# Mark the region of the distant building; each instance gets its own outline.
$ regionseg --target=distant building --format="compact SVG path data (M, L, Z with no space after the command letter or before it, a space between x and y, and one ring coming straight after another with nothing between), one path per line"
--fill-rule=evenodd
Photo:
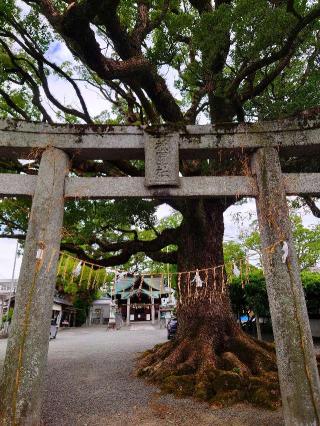
M59 327L71 327L76 325L76 317L77 309L73 307L73 304L64 298L60 297L59 295L55 295L52 310L52 320L55 320L56 325Z
M52 309L52 314L51 319L55 321L56 325L59 327L68 327L75 326L77 309L73 307L73 305L71 302L56 294L54 298ZM15 280L14 287L14 291L11 295L11 299L10 296L10 289L11 281L7 280L0 280L0 301L2 299L2 305L0 305L0 315L4 314L8 311L8 307L9 299L10 298L10 304L10 308L14 308L15 304L15 295L17 287L17 280Z
M170 303L174 304L174 291L166 285L162 275L147 275L136 277L128 275L126 277L118 279L115 284L115 292L114 296L123 319L129 324L130 322L137 321L151 321L153 324L159 317L159 313L162 306Z
M115 304L117 312L116 317L120 315L123 321L127 323L139 321L149 321L153 323L160 318L159 314L172 311L175 304L174 290L168 287L164 281L162 275L147 275L137 277L126 273L126 276L122 277L117 280L109 293L105 293L101 298L93 302L91 306L89 316L87 321L88 325L99 324L108 324L110 315Z
M19 279L14 279L13 281L10 279L0 279L0 296L5 296L3 297L9 296L11 289L11 285L12 287L12 294L15 294L17 288L18 280Z
M0 279L0 315L2 319L2 315L6 312L7 308L8 300L10 296L10 292L12 296L14 296L16 292L18 282L17 278L12 281L11 279Z
M94 301L91 306L90 308L89 315L87 322L88 325L97 325L108 324L108 323L110 316L112 302L111 298L108 294L104 294L100 299Z

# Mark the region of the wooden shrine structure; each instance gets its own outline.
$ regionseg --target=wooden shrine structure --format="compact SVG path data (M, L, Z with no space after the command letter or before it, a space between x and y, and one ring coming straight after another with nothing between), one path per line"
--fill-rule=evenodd
M32 207L16 299L16 308L7 350L0 388L2 400L0 401L1 425L40 425L42 395L47 359L51 310L53 300L65 199L141 197L151 198L244 196L256 198L263 253L263 261L275 339L280 384L285 422L287 426L320 424L320 384L298 263L294 247L286 198L287 195L320 195L320 173L282 173L279 157L310 156L320 158L320 116L315 113L281 121L249 124L232 124L216 127L210 125L198 126L144 128L131 126L52 125L0 119L0 158L41 159L38 175L0 174L0 196L28 196L33 198ZM251 157L251 172L241 176L179 177L179 161L185 159L206 159L218 154L227 155L236 153ZM145 159L145 177L74 177L67 175L71 162L90 160Z

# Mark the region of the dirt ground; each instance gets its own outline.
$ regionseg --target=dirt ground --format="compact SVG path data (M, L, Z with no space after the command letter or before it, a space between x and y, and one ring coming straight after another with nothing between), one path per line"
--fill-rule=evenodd
M50 426L110 425L117 426L137 425L142 426L187 425L212 426L218 425L239 426L278 426L283 425L281 410L274 412L257 408L244 404L240 404L227 408L214 407L191 399L177 399L170 395L162 395L156 387L148 385L142 380L131 376L136 354L166 340L166 331L150 324L140 324L117 331L108 331L103 327L69 329L58 333L57 339L50 342L48 370L43 408L43 424ZM0 367L4 359L6 341L0 339Z

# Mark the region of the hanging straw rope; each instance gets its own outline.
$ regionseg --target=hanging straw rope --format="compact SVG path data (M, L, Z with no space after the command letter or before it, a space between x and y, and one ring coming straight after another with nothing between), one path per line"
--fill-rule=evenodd
M187 298L196 297L203 292L207 297L209 279L211 273L213 285L213 290L218 292L218 284L221 285L220 293L225 293L227 287L231 281L230 274L225 275L225 271L229 265L231 274L240 278L242 286L249 283L250 265L248 255L245 259L239 258L237 262L233 261L212 267L187 271L159 273L157 272L145 272L133 275L141 277L138 289L139 294L141 291L145 276L151 276L151 285L154 276L160 276L160 294L163 294L164 288L163 280L166 275L168 278L168 288L171 295L172 288L172 277L177 275L177 284L179 291L181 304L181 278L185 276ZM118 269L109 268L90 262L86 262L64 252L60 252L60 258L58 268L58 275L62 275L63 279L67 279L68 269L73 263L73 270L70 275L71 284L75 277L80 275L79 283L79 287L83 280L86 267L90 269L88 274L87 283L87 288L99 288L108 282L108 274L114 274L114 279L115 285L120 276L126 276L127 272L116 270ZM128 293L133 294L134 286L134 281ZM80 265L81 269L78 274L76 271ZM93 273L95 277L91 284ZM99 273L104 269L104 274ZM194 276L191 280L191 275ZM201 280L201 273L203 274Z
M198 269L185 271L173 272L169 272L170 277L180 274L196 274L197 272L201 272L212 271L217 268L224 267L228 265L232 266L234 264L234 260L223 264L217 265L213 267ZM93 266L95 270L102 269L106 269L110 273L119 273L121 274L125 272L119 272L119 270L111 268L107 268L104 266L90 262L85 261L81 261L84 265L89 267ZM169 274L167 273L162 273L150 271L146 271L136 275L144 275L149 276L153 275L155 276L159 275L166 276ZM60 252L61 256L68 258L73 259L78 262L81 260L77 258L64 252ZM247 258L238 258L237 262L245 263Z

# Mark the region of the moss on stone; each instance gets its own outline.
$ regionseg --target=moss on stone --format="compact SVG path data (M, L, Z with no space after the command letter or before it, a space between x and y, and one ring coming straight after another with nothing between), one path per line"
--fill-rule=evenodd
M196 384L194 392L194 396L198 399L203 400L207 400L208 398L208 394L207 389L208 391L208 384L204 382L200 382Z
M194 395L195 389L195 385L196 381L194 375L183 375L179 376L175 375L170 376L166 377L161 385L161 390L168 393L172 393L177 396L180 397L190 396Z
M267 389L263 388L260 388L256 389L247 395L247 397L248 401L254 404L267 408L272 409L276 409L279 405L279 400L277 396L272 397L273 395Z
M231 405L241 401L244 401L246 399L245 396L245 392L239 389L235 389L233 390L221 391L216 394L212 399L210 402L212 403L214 402L218 402L225 406Z
M270 344L258 344L255 340L248 337L243 338L239 337L230 340L226 346L226 352L217 354L216 361L208 367L206 362L193 362L196 358L188 343L179 347L176 343L160 345L147 356L146 361L141 363L139 374L160 387L163 393L171 393L178 397L185 397L192 396L200 400L214 404L229 405L240 402L248 402L261 406L274 409L279 406L281 401L274 349ZM166 362L167 357L174 353L177 357L178 349L182 351L176 362Z
M137 358L138 360L139 358L139 360L144 358L153 353L155 352L151 349L152 350L147 350L143 352L139 353L139 354Z
M218 392L218 391L223 390L231 390L240 389L244 383L244 382L240 375L234 372L230 371L226 371L218 370L216 375L212 383L213 388Z

